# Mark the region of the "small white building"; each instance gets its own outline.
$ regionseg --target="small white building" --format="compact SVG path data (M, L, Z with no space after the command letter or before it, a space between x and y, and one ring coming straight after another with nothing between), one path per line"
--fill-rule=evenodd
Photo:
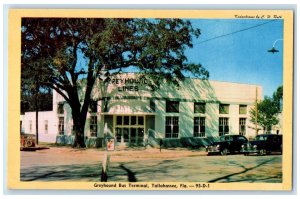
M255 125L250 122L250 110L255 104L255 99L262 100L262 87L257 85L202 80L195 78L186 78L186 80L180 83L179 87L165 83L158 89L153 91L150 86L148 81L135 73L123 73L111 78L110 82L105 86L98 82L94 85L92 98L94 103L87 116L87 121L85 127L85 138L88 145L96 146L100 146L105 133L110 136L115 138L118 145L132 146L143 145L153 141L162 139L164 143L169 146L190 146L205 145L217 137L226 134L242 134L249 138L255 137ZM69 106L59 94L53 91L53 111L39 112L39 141L43 142L72 143L72 121L71 110ZM22 128L25 133L30 133L35 134L35 112L27 112L23 117ZM95 140L98 140L98 145Z

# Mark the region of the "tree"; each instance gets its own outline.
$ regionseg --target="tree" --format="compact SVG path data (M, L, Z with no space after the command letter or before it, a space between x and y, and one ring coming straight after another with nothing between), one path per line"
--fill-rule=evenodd
M282 112L282 108L283 94L283 86L279 86L276 91L277 92L274 92L272 97L273 99L274 104L276 107L278 112Z
M280 104L282 99L283 89L282 85L279 87L278 87L276 92L274 92L272 97L267 97L267 96L261 101L257 103L257 111L258 109L257 118L257 122L264 130L268 132L271 131L272 127L273 126L278 124L279 122L277 115L281 112ZM254 107L250 112L251 122L254 123L256 122L256 111Z
M207 79L209 74L200 64L189 63L185 54L185 49L193 46L192 41L193 37L197 38L200 34L200 29L194 29L188 20L176 19L123 19L67 18L22 18L22 55L26 61L26 65L31 66L31 63L38 63L43 71L41 74L45 77L42 83L47 86L57 91L66 101L71 106L75 138L74 147L79 146L84 147L84 127L89 105L91 101L91 93L96 80L104 69L110 71L104 74L109 81L109 76L119 72L124 68L134 66L154 82L154 85L158 85L164 79L175 84L184 79L184 72L189 72L197 77ZM78 91L81 85L79 80L86 78L85 92L81 103Z
M36 144L39 144L38 119L38 112L41 110L49 109L49 105L52 105L52 97L48 97L52 91L40 82L45 81L45 76L40 74L43 74L43 70L40 66L40 61L36 61L35 62L33 58L30 63L27 56L22 56L21 66L22 70L21 79L21 113L27 111L35 111L36 140Z
M44 88L46 89L40 89L38 95L38 103L39 111L51 111L53 106L52 95L52 90L48 88ZM33 93L31 92L25 91L23 90L21 94L21 114L23 114L26 112L31 112L36 111L35 104L35 97Z

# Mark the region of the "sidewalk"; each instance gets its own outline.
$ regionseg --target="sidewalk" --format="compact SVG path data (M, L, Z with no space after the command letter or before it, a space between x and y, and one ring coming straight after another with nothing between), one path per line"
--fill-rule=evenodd
M69 147L48 147L50 149L40 150L33 152L21 151L21 168L26 168L34 166L41 166L62 165L83 164L81 163L90 164L102 162L105 153L104 149L76 149ZM137 148L118 148L114 151L107 152L110 156L110 162L128 162L141 160L162 159L175 159L185 157L203 156L206 155L206 151L196 150L191 150L183 148L169 149L162 149L161 153L160 149L139 147Z

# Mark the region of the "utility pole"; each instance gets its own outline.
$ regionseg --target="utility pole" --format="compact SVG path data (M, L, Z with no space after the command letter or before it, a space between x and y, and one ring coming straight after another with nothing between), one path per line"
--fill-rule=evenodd
M258 114L257 99L257 94L258 96L257 91L258 93L257 88L256 86L256 90L255 103L255 131L256 135L255 133L256 137L258 134L257 121L258 123Z
M39 97L38 99L39 90L40 86L37 74L36 73L35 79L36 77L35 88L35 108L36 112L35 110L36 119L35 124L36 122L36 143L34 144L38 145L39 143L39 138L38 125L39 127L38 123L39 119L38 120L39 106Z

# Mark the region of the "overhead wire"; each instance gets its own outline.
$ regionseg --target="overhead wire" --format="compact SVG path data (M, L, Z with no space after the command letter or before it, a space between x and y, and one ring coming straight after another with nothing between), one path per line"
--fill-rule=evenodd
M268 21L264 23L258 24L254 26L249 27L239 30L229 33L221 35L211 38L205 40L194 44L194 46L197 45L213 40L224 37L228 36L241 32L251 29L257 28L257 27L265 25L272 22L276 21L276 19L274 19L269 21Z

